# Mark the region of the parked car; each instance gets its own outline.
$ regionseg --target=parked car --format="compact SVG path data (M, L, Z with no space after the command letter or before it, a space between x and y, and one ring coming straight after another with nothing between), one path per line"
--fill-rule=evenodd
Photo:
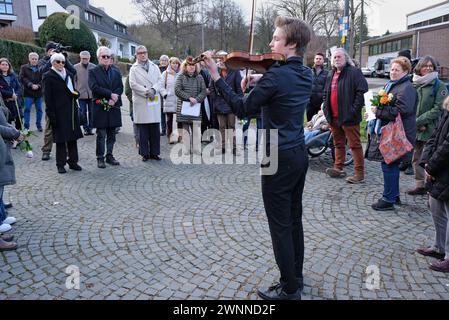
M364 76L369 77L376 77L376 73L374 67L374 66L370 67L362 67L361 70Z
M375 73L377 77L381 77L382 78L387 77L388 79L390 72L390 62L395 58L390 57L388 58L379 58L376 62L374 66Z

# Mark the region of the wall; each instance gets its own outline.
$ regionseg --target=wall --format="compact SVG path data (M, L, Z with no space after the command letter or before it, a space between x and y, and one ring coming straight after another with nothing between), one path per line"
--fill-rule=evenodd
M11 25L14 27L23 27L27 28L32 29L32 19L30 11L30 5L29 1L23 0L13 0L13 13L17 16L17 20Z
M438 7L432 8L428 10L411 15L407 17L407 26L408 26L432 19L449 14L449 3L444 3L446 4L439 5Z
M449 67L449 25L445 28L441 29L432 31L424 32L420 32L419 40L418 53L420 57L427 55L431 55L435 57L439 62L440 66Z
M38 19L37 5L38 6L47 6L47 16L49 16L54 13L57 12L66 12L65 8L62 7L53 0L30 0L31 13L32 19L32 24L33 30L34 32L38 32L39 27L40 27L45 20L46 19Z

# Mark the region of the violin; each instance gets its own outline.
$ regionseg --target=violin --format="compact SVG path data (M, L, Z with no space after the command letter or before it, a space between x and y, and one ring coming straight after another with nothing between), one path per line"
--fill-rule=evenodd
M215 55L211 57L215 59L220 59L228 68L237 70L244 69L250 69L262 74L266 72L274 63L279 62L285 62L285 56L281 54L277 53L251 54L247 52L241 51L235 51L225 55ZM193 59L192 63L198 63L204 60L205 56L203 54Z

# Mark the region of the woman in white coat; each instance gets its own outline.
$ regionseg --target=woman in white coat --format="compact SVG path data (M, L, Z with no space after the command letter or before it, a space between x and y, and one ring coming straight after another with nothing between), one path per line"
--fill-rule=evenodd
M166 115L167 126L167 134L168 142L171 144L175 143L176 138L173 129L173 122L176 126L176 121L174 118L176 113L177 103L177 98L175 92L175 86L176 78L180 69L181 61L176 57L172 57L169 61L169 65L166 71L162 72L162 82L160 86L164 88L167 91L164 97L163 111Z
M137 60L130 70L129 80L132 91L133 105L133 114L134 122L138 128L140 141L139 146L139 153L142 157L142 161L146 162L151 159L156 160L161 160L160 156L160 130L161 114L160 95L165 97L166 93L165 87L160 87L161 81L161 74L159 68L148 59L148 52L145 46L139 46L136 51L137 55Z

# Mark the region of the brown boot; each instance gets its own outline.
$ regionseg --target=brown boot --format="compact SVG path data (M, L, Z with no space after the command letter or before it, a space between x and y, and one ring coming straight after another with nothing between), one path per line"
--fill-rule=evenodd
M0 252L3 251L9 251L17 249L17 243L13 242L9 242L5 241L2 239L0 239Z
M346 173L344 171L334 168L330 168L326 169L326 174L330 176L332 178L342 178L346 177Z
M416 187L415 189L409 190L407 192L408 195L416 196L417 195L425 195L427 193L426 188L422 187Z
M356 184L363 183L364 181L364 176L359 174L355 174L354 176L351 176L346 179L347 182L351 184Z

